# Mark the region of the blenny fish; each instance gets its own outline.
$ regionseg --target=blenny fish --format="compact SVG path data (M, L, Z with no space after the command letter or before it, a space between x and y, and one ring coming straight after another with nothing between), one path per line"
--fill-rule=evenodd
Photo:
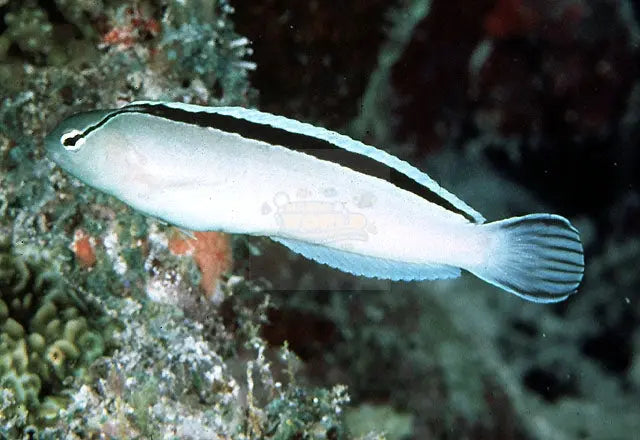
M584 272L583 248L578 231L563 217L551 214L534 214L486 223L484 217L412 165L381 150L332 131L284 117L238 107L207 107L181 103L140 101L117 109L90 111L73 115L59 124L44 140L49 155L59 166L88 185L114 196L137 210L187 230L216 231L267 236L306 257L356 275L393 280L426 280L458 277L463 269L494 285L530 301L546 303L562 301L577 290Z

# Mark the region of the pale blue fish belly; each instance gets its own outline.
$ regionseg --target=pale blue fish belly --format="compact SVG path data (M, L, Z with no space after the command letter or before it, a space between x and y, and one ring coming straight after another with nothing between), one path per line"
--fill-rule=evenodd
M178 103L136 102L119 109L81 113L64 120L45 140L48 153L57 164L83 182L120 199L141 212L190 230L212 230L268 236L306 257L356 275L395 280L417 280L458 277L462 268L509 292L534 302L558 302L576 291L582 279L584 267L583 250L578 231L564 218L553 214L535 214L484 224L484 217L417 169L385 152L329 130L263 112L235 107L205 107Z

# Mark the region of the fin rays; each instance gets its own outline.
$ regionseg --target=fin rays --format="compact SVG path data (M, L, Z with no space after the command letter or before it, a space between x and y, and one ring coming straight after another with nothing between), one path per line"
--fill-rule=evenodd
M534 214L526 216L508 219L481 226L486 234L496 235L494 247L488 251L487 261L468 269L477 276L514 294L531 301L545 303L562 301L577 290L582 279L584 270L584 257L578 232L567 220L559 216L548 214Z

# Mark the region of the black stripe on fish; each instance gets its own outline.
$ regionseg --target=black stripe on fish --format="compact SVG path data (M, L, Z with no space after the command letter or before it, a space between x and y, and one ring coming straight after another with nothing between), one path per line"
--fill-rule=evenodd
M556 250L561 250L572 254L582 256L584 252L580 249L575 249L562 246L554 245L547 245L545 246L549 249Z
M83 134L85 136L106 124L111 119L123 113L142 113L178 122L221 130L226 132L238 134L245 138L285 147L289 149L311 155L321 160L329 161L361 173L387 180L399 188L417 195L426 200L462 216L471 222L476 224L476 219L471 215L463 210L456 207L450 201L395 169L365 155L348 151L328 141L307 135L288 131L277 127L227 115L203 111L195 112L166 106L162 104L133 104L114 111L93 126L86 129Z
M570 234L572 235L566 234L553 233L539 232L538 236L546 238L550 238L565 239L570 241L573 242L581 244L581 240L579 238L576 234Z
M549 236L557 235L580 243L579 233L566 219L555 216L550 216L547 218L542 218L539 216L535 216L530 218L521 218L519 222L515 222L502 226L506 229L510 229L517 228L524 224L532 224L536 225L543 224L547 227L554 230L552 232L546 231L540 231L540 235L545 234L549 234Z
M559 263L563 263L574 267L584 267L584 264L575 262L575 259L563 258L562 258L557 254L556 256L544 255L543 253L542 258L543 258L547 261L551 261Z
M579 269L581 270L575 269L575 270L567 268L562 268L555 266L543 266L542 269L552 272L567 274L572 274L579 275L584 273L584 270Z

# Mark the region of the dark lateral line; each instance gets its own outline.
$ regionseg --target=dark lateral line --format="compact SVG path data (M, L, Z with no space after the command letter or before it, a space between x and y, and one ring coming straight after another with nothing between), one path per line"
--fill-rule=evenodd
M395 169L361 154L350 152L327 141L311 136L292 132L265 124L256 123L243 119L221 114L205 112L193 112L168 107L161 104L138 104L124 107L115 111L84 132L85 136L121 113L143 113L178 122L207 127L238 134L246 138L284 147L311 155L321 160L330 161L349 168L355 171L387 180L396 186L419 196L426 200L465 217L472 223L476 222L475 217L456 207L449 201Z

